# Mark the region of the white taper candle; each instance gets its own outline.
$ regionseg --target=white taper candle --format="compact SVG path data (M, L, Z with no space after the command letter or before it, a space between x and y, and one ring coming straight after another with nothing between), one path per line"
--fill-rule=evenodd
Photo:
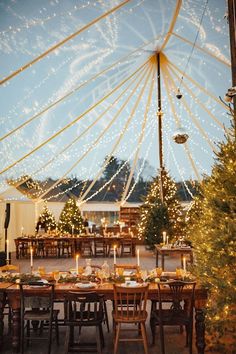
M137 249L137 265L139 268L140 264L140 251L141 250Z

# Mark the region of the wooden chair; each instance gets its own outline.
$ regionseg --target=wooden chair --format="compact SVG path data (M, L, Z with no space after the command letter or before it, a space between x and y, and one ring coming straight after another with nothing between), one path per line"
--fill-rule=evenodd
M19 242L18 246L18 250L19 258L23 258L29 256L31 244L32 243L26 240L24 242L23 240Z
M107 245L105 240L94 240L94 255L95 257L99 256L106 257L107 253Z
M27 342L34 340L48 340L48 348L47 353L50 354L51 350L53 324L55 328L57 342L59 345L58 318L59 310L54 310L54 284L48 284L45 290L45 283L35 282L29 282L25 283L20 283L20 288L21 320L21 334L20 338L21 348L20 353L23 354L24 352L24 342L27 338ZM44 337L40 335L36 336L37 329L41 335L45 324L48 328L49 332L48 336ZM35 286L42 289L37 289L37 292L33 292L31 287ZM36 323L40 323L40 327L32 325ZM32 330L35 335L31 337L30 333ZM25 327L26 329L26 336L25 333ZM31 325L33 326L31 329Z
M128 238L125 238L120 240L121 250L121 257L128 256L132 256L133 254L133 245L132 240Z
M164 335L164 331L163 327L166 325L171 326L185 326L186 330L186 346L189 346L189 353L192 354L192 343L193 321L194 298L196 282L172 281L167 283L158 283L158 297L159 309L154 310L151 312L150 323L152 335L152 344L155 345L155 329L158 324L160 328L161 350L162 354L165 354ZM170 290L172 295L167 298L165 289L166 285ZM163 308L163 304L165 301L165 307L168 306L168 308Z
M119 273L119 269L123 269L125 273L126 271L131 273L135 275L137 275L137 274L139 271L140 270L138 265L136 264L114 264L114 272L115 274Z
M116 256L119 257L120 255L120 242L115 239L111 237L112 238L106 238L107 255L109 257L114 256L114 244L116 247Z
M66 334L65 349L65 353L72 351L78 350L79 352L84 349L86 351L94 349L93 343L84 343L84 346L80 343L75 343L74 338L74 328L79 326L79 336L83 327L96 327L96 343L95 347L98 353L101 354L102 352L102 347L104 347L104 339L103 335L102 324L104 317L103 308L104 310L104 299L103 295L100 295L95 292L80 292L82 293L74 292L69 292L65 297L65 316L64 323L67 328Z
M62 240L58 241L58 257L68 257L68 258L73 256L73 240L67 239L69 240Z
M115 337L114 348L114 354L117 354L118 346L119 341L141 341L143 342L145 354L149 353L148 352L148 347L146 330L145 323L148 315L146 309L148 290L149 284L136 287L123 287L123 286L114 284L114 308L113 312L114 330ZM121 324L140 325L142 338L120 338ZM129 329L125 328L125 331L132 330L138 330L136 329Z
M49 240L45 239L44 242L44 255L47 257L58 257L58 242L54 240Z
M85 257L86 256L92 257L93 255L93 251L92 247L91 242L90 240L82 240L80 243L79 252L80 250L81 255Z
M104 323L106 323L108 333L109 332L110 332L109 322L107 308L106 302L104 299ZM92 271L96 276L96 273L102 269L103 268L99 265L91 265ZM87 266L84 266L84 270L86 267Z

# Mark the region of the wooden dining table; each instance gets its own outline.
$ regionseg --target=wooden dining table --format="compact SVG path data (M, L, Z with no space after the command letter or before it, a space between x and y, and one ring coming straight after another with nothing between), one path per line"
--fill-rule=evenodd
M193 251L191 247L170 247L166 246L164 247L158 244L155 244L156 258L156 265L158 268L159 264L159 254L161 258L161 266L164 272L165 268L165 256L172 255L176 254L180 256L181 264L182 269L183 267L183 257L186 255L188 255L190 259L190 262L192 265L193 261Z
M117 244L123 240L130 240L132 244L132 256L135 256L136 252L136 245L141 241L136 237L131 237L131 235L127 233L122 233L118 235L106 236L91 234L83 234L75 236L55 236L47 235L38 237L34 236L28 237L19 237L14 240L16 248L16 259L23 257L29 257L31 246L33 249L35 257L45 257L44 252L40 252L44 249L44 245L48 242L54 242L58 248L57 257L60 257L60 252L59 250L63 242L69 242L71 247L71 256L74 257L76 252L81 252L81 244L84 242L89 242L94 249L94 242L97 240L101 240L105 241L107 245L116 243Z
M19 351L20 333L20 296L19 285L15 284L7 284L2 286L3 299L6 295L12 309L12 347L14 352ZM205 322L204 311L207 299L207 291L197 285L195 293L195 316L196 338L196 346L199 354L203 354L205 349ZM81 292L82 290L72 283L60 283L55 286L55 299L63 301L64 297L68 292L73 291ZM95 286L92 290L100 294L104 294L105 300L113 300L113 283L103 283ZM150 283L148 294L148 300L158 300L157 293L157 284L153 283ZM32 288L29 287L29 293L40 295L40 294L48 291L48 287ZM189 300L190 293L187 288L184 292L185 301ZM164 290L167 298L171 295L167 286ZM0 320L2 317L3 305L0 309ZM2 336L1 332L0 336Z

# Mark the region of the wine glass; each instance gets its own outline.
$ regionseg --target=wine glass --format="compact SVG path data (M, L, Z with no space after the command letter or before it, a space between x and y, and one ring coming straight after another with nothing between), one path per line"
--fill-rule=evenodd
M156 274L158 278L160 278L162 274L163 269L161 267L157 267L156 270Z
M99 278L101 282L102 285L104 278L105 280L105 276L103 270L99 270L97 273L98 280Z
M148 276L148 271L146 270L141 270L140 275L141 273L141 277L144 282L147 280Z
M57 270L53 272L54 279L56 282L57 285L60 278L60 275L59 270Z

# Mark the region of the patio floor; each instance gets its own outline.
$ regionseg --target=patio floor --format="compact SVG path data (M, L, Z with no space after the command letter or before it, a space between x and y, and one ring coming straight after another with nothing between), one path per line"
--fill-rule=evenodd
M165 342L166 354L183 354L188 353L188 348L185 347L185 334L179 334L179 327L167 327L165 330ZM34 259L34 268L36 269L40 266L44 266L46 271L61 270L67 270L75 267L75 260L66 258L60 259L54 259ZM144 246L140 246L140 265L142 269L151 269L155 268L155 256L151 251L147 251ZM142 343L132 342L121 342L119 345L119 353L126 354L134 353L138 354L144 353ZM42 354L46 353L46 343L41 341L33 342L29 347L25 349L25 353L30 354ZM105 347L103 351L104 354L113 354L113 336L112 329L109 334L104 324ZM60 343L59 347L54 341L51 353L64 354L65 327L61 326L59 330L60 332ZM170 258L166 256L165 266L167 271L175 270L175 268L180 266L180 259L177 255ZM13 253L12 258L12 264L19 264L21 272L29 272L30 268L30 263L29 259L20 260L16 260ZM7 335L7 326L6 324L4 335L4 344L1 353L12 354L11 343L11 337ZM81 341L94 341L95 335L94 337L95 331L83 329L82 332ZM156 345L152 347L150 344L149 345L149 354L160 354L159 336L157 332ZM116 263L132 263L137 262L135 258L127 258L118 258ZM92 258L92 264L102 265L104 258ZM151 336L149 324L149 318L146 323L149 343L151 343ZM85 265L85 259L81 258L79 261L79 265ZM108 300L108 313L111 314L111 304ZM193 340L193 354L197 353L194 342ZM108 262L112 268L113 260L111 257ZM110 327L112 327L112 322L111 317L109 315ZM62 315L62 306L57 304L61 311L61 317ZM148 304L148 311L150 314L150 304ZM132 335L136 335L135 331Z

